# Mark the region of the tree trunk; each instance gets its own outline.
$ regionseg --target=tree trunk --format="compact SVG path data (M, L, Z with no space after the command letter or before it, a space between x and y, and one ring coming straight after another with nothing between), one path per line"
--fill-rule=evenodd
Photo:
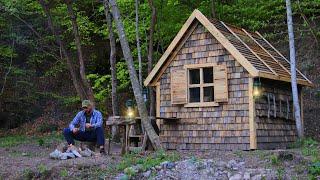
M141 50L140 44L139 29L139 1L137 0L135 0L135 13L136 15L135 20L136 36L137 49L138 57L139 78L140 85L142 88L142 67Z
M148 63L148 73L150 73L153 67L153 51L154 35L155 27L157 19L156 8L155 8L153 0L148 0L149 5L152 11L151 10L152 15L151 18L149 35L148 50L148 57L147 55ZM150 116L155 116L156 114L156 108L154 88L153 87L149 87L149 94L150 98L149 112Z
M211 14L212 18L216 18L215 4L215 0L211 0Z
M81 42L77 23L75 14L73 10L72 4L72 0L65 0L67 7L68 14L70 17L72 24L73 32L75 40L75 43L77 50L79 61L79 66L80 64L79 70L81 79L84 86L86 90L87 96L88 99L94 104L95 104L93 91L86 77L85 70L84 59L81 46Z
M295 54L294 37L293 24L292 15L291 2L290 0L286 0L287 18L288 31L289 39L290 58L291 72L291 80L292 94L293 98L294 112L296 124L297 131L298 133L298 137L301 138L304 136L301 118L300 111L299 101L298 96L298 92L296 74L296 63Z
M51 31L55 38L57 44L59 45L63 55L66 60L68 69L71 75L72 81L77 93L80 97L81 100L83 100L87 98L86 92L84 89L82 82L80 81L78 76L75 70L75 67L70 56L65 47L66 47L63 41L61 40L60 35L55 28L53 23L50 11L48 6L45 2L44 0L39 0L39 2L43 9L48 21L48 25Z
M110 66L111 74L112 90L111 94L112 100L112 104L113 116L118 116L120 115L118 99L117 92L117 85L116 66L116 42L113 31L112 24L112 18L107 0L103 0L105 1L103 2L106 19L107 24L108 28L110 45ZM119 131L117 127L118 126L113 126L112 129L112 139L114 140L118 140L119 136Z
M124 57L127 63L129 73L132 86L134 94L137 104L142 123L145 130L155 150L160 149L162 149L159 137L156 133L151 124L151 122L148 116L146 105L145 105L141 90L141 86L139 85L139 81L135 70L131 51L127 40L122 22L120 17L120 13L116 3L116 0L109 0L109 4L111 8L113 17L116 23L117 31L118 29L119 37Z

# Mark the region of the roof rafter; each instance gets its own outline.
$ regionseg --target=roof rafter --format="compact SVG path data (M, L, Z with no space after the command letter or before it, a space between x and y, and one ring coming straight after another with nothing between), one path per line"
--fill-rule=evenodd
M258 32L256 30L256 34L260 36L259 37L263 39L264 41L265 42L279 55L284 59L290 64L290 61L284 56L272 45ZM307 77L296 68L296 71L298 71L298 73L302 76L311 84L313 84Z
M175 37L159 60L147 77L144 82L144 86L154 86L170 64L177 55L179 51L197 26L198 23L205 27L208 32L227 50L240 65L246 69L251 77L261 77L290 82L290 72L288 69L287 64L283 65L282 63L287 62L290 64L286 58L256 31L258 39L245 30L240 28L233 29L237 32L233 31L231 27L220 21L216 21L221 24L216 27L216 24L212 22L199 11L196 9L187 20ZM304 85L313 86L311 81L297 69L297 72L301 75L298 79L298 84ZM221 30L220 26L226 28L230 33L230 35L235 37L239 43L243 45L243 48L233 45L233 40L228 39L229 35L225 34L224 30ZM250 44L248 44L241 39L242 36L249 39ZM256 62L252 62L251 56L256 58ZM246 54L243 50L245 49L252 54ZM280 69L284 69L286 71L281 71ZM269 46L271 47L270 52L269 51ZM279 53L279 57L275 55ZM266 55L266 59L262 58ZM302 76L305 79L301 79Z
M279 75L265 62L265 61L260 58L261 57L257 55L246 43L242 41L242 40L236 33L232 31L232 29L227 26L224 22L220 21L222 25L230 31L232 35L236 37L241 43L255 55L264 65L268 67L269 70L277 76Z
M290 71L281 64L272 54L268 51L258 42L250 35L252 34L250 34L244 29L242 29L255 43L269 55L273 60L279 64L282 68L283 69L290 75L291 75Z

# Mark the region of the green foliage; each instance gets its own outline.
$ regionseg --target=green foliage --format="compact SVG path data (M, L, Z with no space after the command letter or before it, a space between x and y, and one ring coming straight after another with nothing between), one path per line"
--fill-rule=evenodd
M47 25L47 19L38 1L28 0L18 0L12 1L0 0L2 11L0 18L0 74L4 75L10 65L10 58L13 57L12 69L8 76L3 95L1 95L0 104L6 112L10 112L12 121L9 127L15 127L24 122L29 121L44 114L45 102L53 101L60 106L71 106L80 102L76 94L62 53ZM108 31L105 21L104 9L102 3L98 1L73 1L73 8L76 15L84 54L87 75L94 90L95 96L99 110L102 103L105 107L105 101L110 99L111 93L111 86L108 38ZM238 0L236 1L214 1L214 8L217 18L226 22L247 28L253 31L260 31L269 38L273 38L278 41L286 41L286 22L285 2L281 0ZM154 3L157 10L157 22L154 37L154 63L158 60L194 9L198 9L207 16L211 17L211 0L191 0L187 1L177 0L155 0ZM318 22L320 11L320 0L301 0L292 2L295 19L295 27L298 33L304 36L310 34L310 28L307 22L300 17L304 15L312 26L313 32L319 39L320 33ZM55 1L49 5L54 24L61 34L61 38L65 44L78 73L78 58L70 19L68 15L66 6L63 1ZM135 0L116 0L120 9L125 30L135 61L137 66L137 53L135 31ZM147 1L139 1L139 30L143 64L143 77L148 76L146 61L148 42L148 35L150 28L151 10ZM128 97L133 96L127 66L123 59L115 24L113 24L117 45L117 63L118 93L125 92ZM315 63L304 63L303 70L310 71L316 67ZM10 102L5 107L1 102ZM0 88L4 79L0 79ZM12 45L13 39L15 43L14 49Z
M285 171L286 170L282 167L281 167L277 169L276 172L277 178L280 180L284 179Z
M26 143L27 142L29 138L28 138L25 136L15 135L17 136L11 136L1 137L0 140L0 147L12 147L18 145L22 143Z
M97 74L90 74L87 76L90 81L93 82L93 89L95 93L95 99L99 101L103 101L104 100L110 95L111 91L111 75L105 75L101 76Z
M302 154L305 156L311 156L313 161L320 159L320 156L319 143L311 138L304 138L306 139L301 139L297 140L294 144L291 145L292 148L301 148Z
M280 161L276 155L274 155L270 156L270 157L272 165L279 165L280 163Z
M38 171L42 174L44 173L48 170L46 166L44 164L40 164L38 167Z
M309 178L310 179L317 179L317 178L320 174L320 155L319 142L316 141L311 138L303 138L305 139L300 139L295 142L295 143L290 146L293 148L300 148L303 155L306 156L311 157L312 164L308 166Z
M63 177L67 177L68 176L68 172L67 169L62 169L60 172L60 176Z
M320 176L320 159L319 161L312 164L309 168L309 178L311 179L315 179L313 180L317 179L318 176Z
M158 151L152 154L145 156L141 156L138 154L126 154L123 158L123 160L116 166L117 170L121 171L125 169L134 165L141 165L142 169L142 171L145 171L151 168L152 167L159 165L161 162L168 161L174 162L180 159L179 155L175 153L166 153L165 151L161 150Z
M44 141L41 137L39 140L38 138L38 144L39 146L43 146L45 142Z
M35 175L33 171L31 169L27 168L23 170L23 178L28 179L26 180L33 179L34 175Z
M40 144L44 145L51 144L54 142L61 142L63 139L61 133L54 132L50 134L45 136L35 136L17 135L12 135L0 138L0 147L13 147L22 144L26 144L32 142L36 143L40 145Z

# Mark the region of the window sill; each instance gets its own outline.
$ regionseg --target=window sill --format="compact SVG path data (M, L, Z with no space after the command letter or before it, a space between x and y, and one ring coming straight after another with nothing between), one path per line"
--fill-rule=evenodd
M215 102L202 102L198 103L188 103L183 106L185 107L210 107L219 106L219 104Z

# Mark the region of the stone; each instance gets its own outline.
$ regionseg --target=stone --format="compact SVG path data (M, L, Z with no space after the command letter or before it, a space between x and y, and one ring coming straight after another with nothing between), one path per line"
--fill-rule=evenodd
M136 164L138 165L132 166L132 167L135 173L137 173L141 171L143 167L141 164Z
M82 157L77 150L72 149L71 152L77 157Z
M51 152L49 155L50 158L55 159L60 159L62 155L62 152L57 149L54 150L56 151Z
M251 174L249 172L245 172L243 178L245 180L250 180Z
M161 170L161 166L159 165L157 166L155 166L156 171L157 170Z
M215 165L218 167L222 167L223 168L227 167L227 163L223 161L217 161Z
M149 170L145 172L144 171L143 176L147 178L150 177L151 173L151 171Z
M258 174L254 176L250 179L253 180L261 180L262 179L262 175L260 174Z
M240 174L235 174L228 179L230 180L242 180L242 175Z
M80 155L84 157L88 157L92 156L93 152L88 148L84 149L86 150L80 151Z
M129 179L128 175L124 174L122 174L119 179L122 180L129 180Z
M227 165L227 167L231 169L237 165L237 162L234 160L230 160Z

